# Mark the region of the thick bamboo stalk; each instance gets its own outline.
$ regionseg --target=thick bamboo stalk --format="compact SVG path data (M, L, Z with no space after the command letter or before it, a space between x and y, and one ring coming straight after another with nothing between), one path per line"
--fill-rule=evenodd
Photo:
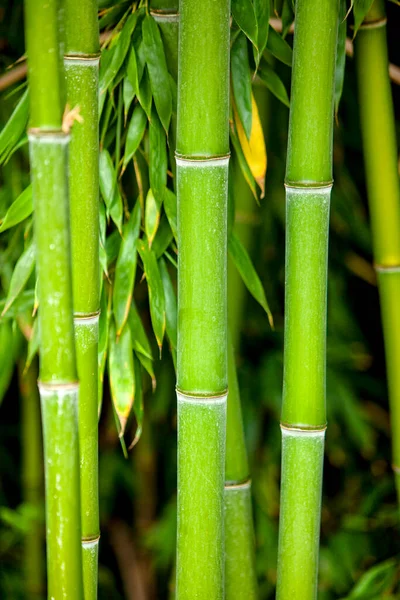
M82 543L84 590L86 600L97 598L98 551L99 543L98 446L98 328L100 293L99 266L99 161L98 106L99 35L97 13L97 2L93 0L64 0L65 16L65 53L64 60L66 76L68 104L73 108L78 107L80 119L72 127L69 157L69 173L74 314L77 367L80 384L79 409L79 427L81 494Z
M70 266L70 251L67 178L66 173L69 136L62 129L62 116L64 108L62 62L58 40L58 4L55 0L25 1L25 21L29 76L31 113L29 134L33 197L35 210L34 217L39 306L40 346L40 363L39 384L42 412L45 464L48 598L83 598L80 532L79 449L78 440L77 411L78 386L76 373L72 309L72 288Z
M25 364L21 361L18 365L20 391L22 403L21 437L22 443L22 468L23 500L36 510L35 520L30 530L26 535L24 550L25 587L27 598L43 598L44 578L44 568L43 564L44 558L44 530L40 517L44 501L43 462L42 441L40 415L40 401L37 387L38 367L37 361L35 359L25 374L24 369Z
M333 99L339 0L296 0L296 23L286 178L286 225L285 345L282 420L282 470L277 595L278 600L307 600L317 597L318 555L324 436L326 425L325 390L326 352L326 306L329 209L332 175Z
M395 121L388 69L388 59L386 35L386 15L383 1L375 0L356 37L355 44L355 55L360 104L360 115L367 188L373 238L373 247L375 266L377 272L386 355L386 362L391 416L393 465L399 502L400 500L400 372L398 367L400 359L400 318L399 309L400 287L400 191L397 158L397 150Z
M177 598L220 599L224 598L224 495L227 376L227 317L226 294L227 228L227 194L229 151L229 0L218 2L207 0L202 4L201 18L196 0L183 0L180 6L180 17L177 152L178 227L179 245L178 286L178 375L177 380L178 412L178 523L177 546Z

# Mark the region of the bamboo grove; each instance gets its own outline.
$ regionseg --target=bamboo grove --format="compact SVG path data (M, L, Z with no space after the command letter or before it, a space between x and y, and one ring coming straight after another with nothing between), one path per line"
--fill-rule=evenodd
M29 148L30 178L12 185L12 201L0 199L0 400L11 390L15 365L20 390L24 502L40 512L44 478L46 550L44 555L40 520L34 519L24 540L24 598L100 599L102 481L99 477L99 422L118 439L119 451L148 479L147 453L153 443L148 412L157 394L175 394L176 462L168 466L174 477L171 595L179 600L223 600L268 598L310 600L317 597L319 576L320 537L325 437L329 435L330 394L326 395L327 354L330 206L341 189L341 175L335 183L333 144L346 71L346 36L352 36L374 263L379 292L391 420L393 480L400 494L400 383L397 366L400 353L400 195L396 125L389 74L384 0L205 0L200 4L194 0L23 0L27 77L12 95L13 112L0 133L0 156L5 182L12 181L10 166ZM255 270L254 227L271 195L266 147L273 130L265 118L273 101L282 105L287 146L285 177L276 182L285 222L285 255L283 353L279 349L279 396L280 424L275 413L274 454L281 457L279 513L269 547L274 572L272 588L263 585L265 554L260 555L258 527L264 516L254 508L267 485L256 481L261 468L247 455L252 432L245 428L249 408L242 402L238 367L246 294L260 311L263 327L274 337L277 329L264 287L271 288ZM164 362L174 375L165 383L158 374ZM392 563L375 574L395 573ZM374 587L372 575L358 588ZM353 269L365 273L365 264L359 261Z

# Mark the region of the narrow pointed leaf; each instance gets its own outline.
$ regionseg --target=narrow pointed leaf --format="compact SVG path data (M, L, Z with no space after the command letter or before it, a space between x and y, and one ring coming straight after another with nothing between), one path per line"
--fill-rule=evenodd
M287 92L285 87L283 83L277 74L273 70L269 65L264 62L260 68L258 72L259 77L263 84L286 106L289 107L289 100Z
M152 16L146 15L142 25L143 40L145 57L150 79L151 88L156 108L161 122L166 132L168 131L172 112L172 97L169 82L169 77L163 44L158 26Z
M28 91L25 91L9 119L0 134L0 164L3 164L10 156L25 133L28 120L29 108L29 100Z
M232 0L231 7L233 16L237 24L257 49L258 46L258 30L256 16L253 4L250 0Z
M231 61L232 83L233 90L236 108L242 124L245 133L248 139L250 137L252 122L251 82L251 75L249 62L247 42L246 38L243 34L239 34L234 43L231 52Z
M3 219L1 220L0 233L18 224L31 215L33 211L32 188L30 184L17 198L11 205Z
M135 50L134 46L132 44L129 54L127 65L127 72L126 76L130 83L136 95L139 88L139 76Z
M163 255L168 248L171 243L173 239L173 234L169 224L168 220L164 214L160 221L155 238L152 245L152 250L158 259Z
M150 81L148 73L147 68L145 68L139 87L137 94L138 99L142 107L150 120L151 117L152 99L152 95Z
M177 303L176 296L170 277L165 261L162 257L159 261L159 265L164 291L166 315L166 331L172 348L176 349L177 345Z
M243 152L239 139L235 130L232 126L230 132L230 138L233 146L235 150L242 173L252 192L254 197L258 201L256 189L255 181Z
M150 134L149 167L150 185L153 191L154 197L160 208L163 201L164 192L167 182L167 170L168 164L166 144L166 135L155 110L153 109L150 123L149 134Z
M340 0L339 19L338 37L336 58L335 79L334 104L335 114L337 118L340 100L342 95L345 72L346 56L346 38L347 26L346 13L347 7L346 0Z
M124 163L124 169L137 150L142 139L147 125L147 116L140 104L137 104L134 110L129 124L125 146Z
M101 193L107 208L107 211L120 232L122 231L123 205L117 182L117 177L110 155L107 150L103 149L100 154L100 187Z
M0 405L10 384L14 365L14 358L12 350L13 342L13 336L12 323L7 321L0 323L0 366L1 364L0 373Z
M160 210L158 205L155 199L152 189L150 188L147 195L146 199L145 212L145 231L148 241L150 248L157 232L160 221Z
M166 325L165 304L163 286L155 254L150 249L146 240L138 240L137 247L139 253L142 260L148 286L149 294L150 313L153 329L158 345L161 350Z
M31 336L28 342L27 355L24 371L25 372L28 370L34 358L39 350L40 337L39 334L39 322L36 317L33 322Z
M131 330L132 340L132 346L135 351L142 354L148 358L149 360L153 360L152 350L143 325L138 312L134 301L132 301L129 313L128 320L129 325Z
M112 399L114 408L118 417L121 428L120 437L122 437L133 405L135 393L135 386L134 369L132 347L130 327L126 326L117 339L115 324L111 319L109 334L109 373Z
M5 306L1 314L2 317L18 297L25 286L31 274L32 274L35 262L35 251L33 243L26 249L18 260L14 269L12 276Z
M292 66L293 51L291 47L275 30L271 25L269 29L269 34L266 47L269 52L276 58L281 62L285 64L290 67Z
M236 235L232 233L228 241L228 247L229 253L233 260L247 288L252 295L267 313L271 328L273 323L272 315L260 280L256 272L248 254Z
M124 115L124 121L126 125L127 118L130 107L135 96L135 91L128 77L126 75L123 81L123 93Z
M108 292L108 287L104 284L103 286L100 303L99 333L98 350L98 415L100 416L102 404L104 376L109 338L109 328L111 313L111 301L110 303L111 296Z
M142 372L139 360L134 356L135 391L135 400L133 406L133 408L137 426L134 438L129 447L129 451L134 447L139 440L141 436L143 428L143 421L144 411L143 400L142 377Z
M175 241L177 241L177 201L176 196L170 189L166 188L164 194L164 207Z
M116 325L117 337L121 334L128 317L133 291L137 261L136 244L140 231L141 215L140 204L138 200L128 222L124 225L121 243L116 264L113 293L113 311Z
M133 12L128 18L122 29L117 41L112 49L113 54L109 64L105 71L100 70L100 93L104 93L105 91L113 82L124 61L130 47L131 37L137 22L138 12Z
M261 56L266 46L269 34L270 0L254 0L254 6L258 30L256 60L257 66Z
M373 0L354 0L353 12L354 18L354 29L353 38L355 37L365 17L373 4Z

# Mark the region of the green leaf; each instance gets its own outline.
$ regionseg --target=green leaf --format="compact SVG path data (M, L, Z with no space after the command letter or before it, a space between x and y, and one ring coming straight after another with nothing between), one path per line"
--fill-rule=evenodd
M258 30L257 45L256 62L257 66L264 50L266 46L269 35L270 0L254 0L254 6Z
M135 96L135 91L133 87L130 82L129 78L125 76L123 83L123 92L124 114L124 123L126 124L128 113L132 102Z
M140 233L141 213L139 200L137 201L133 211L128 222L124 225L121 243L116 264L113 293L113 312L115 317L117 336L120 335L128 317L133 291L137 263L136 242Z
M27 311L31 311L34 305L35 299L35 290L31 289L22 292L7 311L4 316L0 316L0 322L4 320L15 319L18 314L23 313ZM2 299L0 302L0 313L2 312L6 304L6 299Z
M109 153L107 150L103 149L100 154L100 187L101 193L107 208L107 212L111 217L120 232L122 231L123 209L123 205L117 181L116 173Z
M26 373L39 350L40 341L39 330L39 322L36 317L33 322L31 336L28 342L27 356L24 369L24 373Z
M269 52L276 58L283 63L290 67L292 66L293 51L291 47L275 30L271 25L270 27L269 34L267 43L266 47Z
M16 264L11 278L10 285L5 305L1 315L3 317L10 307L18 297L20 293L21 293L34 269L35 259L35 248L33 243L31 243L18 260Z
M354 0L353 12L354 18L354 29L353 40L356 35L363 21L371 7L373 3L373 0Z
M154 241L152 245L152 250L158 259L163 255L171 243L173 239L173 234L169 224L168 220L164 214L160 221Z
M161 122L166 132L168 132L172 111L172 98L169 81L169 77L163 44L158 26L152 16L146 15L142 25L143 40L145 57L150 79L151 88L156 108Z
M166 315L166 331L172 348L176 350L177 344L177 303L176 296L170 277L164 258L160 258L159 263L160 272L163 285L165 301Z
M155 110L153 109L150 123L149 134L150 147L149 150L149 169L150 185L153 191L154 197L159 207L161 207L167 182L167 172L168 164L166 142L166 135Z
M10 206L4 218L1 220L0 233L18 224L31 215L33 211L32 188L30 184L17 198Z
M289 107L290 105L288 95L285 87L283 83L279 77L269 65L264 62L263 63L258 72L258 75L262 83L286 106Z
M142 354L148 358L151 362L153 359L152 350L145 331L134 301L132 300L128 318L128 322L131 330L132 340L132 346L135 352Z
M148 71L145 67L143 74L137 94L138 99L140 103L147 115L150 120L151 117L152 99L152 95L150 81Z
M167 187L164 192L164 207L175 241L177 241L177 202L176 195Z
M142 377L142 373L140 365L138 360L134 355L134 363L135 385L136 386L135 393L135 400L133 406L137 426L134 438L129 447L129 451L134 447L139 440L141 436L143 428L143 421L144 411L143 400Z
M154 197L153 192L150 187L146 198L145 211L145 231L148 241L150 248L157 232L160 221L160 210L158 205Z
M106 362L109 336L109 328L111 313L111 294L108 293L108 287L104 284L103 286L100 303L99 333L98 350L98 415L100 416L102 404L103 392L104 374Z
M140 104L137 104L133 112L128 128L125 147L124 162L124 169L133 156L139 146L145 131L147 123L147 116Z
M256 48L258 47L258 29L255 11L253 4L250 0L232 0L231 6L232 14L237 24Z
M110 52L112 53L109 63L105 69L100 69L100 82L99 80L100 93L104 93L113 82L124 61L130 47L131 41L131 37L137 23L138 13L134 11L128 18L122 29L122 30Z
M375 600L379 598L384 598L387 592L392 588L396 578L397 563L397 559L392 558L374 566L362 575L352 591L344 600Z
M252 295L267 313L271 328L273 325L273 318L260 280L256 272L249 256L246 250L236 235L232 231L232 233L228 241L228 247L229 253L233 260L247 288Z
M243 34L239 34L234 43L231 52L231 60L232 84L236 107L247 138L250 139L252 124L251 75L250 69L247 44L246 38Z
M14 356L12 351L13 343L13 331L11 322L8 321L0 323L0 366L1 364L0 373L0 405L2 401L11 381L14 365Z
M109 371L111 394L114 408L119 420L121 429L119 435L123 436L130 413L134 402L135 392L135 382L133 356L132 349L131 332L129 326L124 327L119 338L116 337L115 321L111 320L109 332Z
M256 201L258 202L255 180L252 174L249 166L244 155L240 142L237 136L236 132L232 126L230 132L230 138L237 156L240 168L242 172L244 177L250 188Z
M346 0L340 0L339 17L338 37L336 58L335 79L334 104L335 114L337 118L340 100L342 95L345 72L346 56L346 42L347 22L346 17L347 5Z
M28 121L29 109L29 101L28 90L26 90L22 96L13 112L0 134L0 164L4 164L10 157L25 133Z
M147 281L149 293L150 314L154 333L160 350L161 350L166 325L165 302L162 282L155 254L150 249L146 240L141 239L137 241L137 248L142 260Z
M135 94L136 94L139 88L139 76L135 50L133 44L131 47L127 64L127 73L126 77L127 77L133 89Z
M294 14L293 5L291 0L284 0L282 8L282 12L281 16L282 22L282 37L285 38L290 29L291 26L294 20Z

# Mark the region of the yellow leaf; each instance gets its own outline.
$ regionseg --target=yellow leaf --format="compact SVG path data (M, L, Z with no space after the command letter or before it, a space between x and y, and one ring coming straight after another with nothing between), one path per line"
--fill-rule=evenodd
M239 139L243 152L252 174L261 190L261 198L264 198L264 185L267 166L267 159L265 143L257 106L252 93L252 127L249 141L247 138L235 106L233 104L235 121L237 131Z

